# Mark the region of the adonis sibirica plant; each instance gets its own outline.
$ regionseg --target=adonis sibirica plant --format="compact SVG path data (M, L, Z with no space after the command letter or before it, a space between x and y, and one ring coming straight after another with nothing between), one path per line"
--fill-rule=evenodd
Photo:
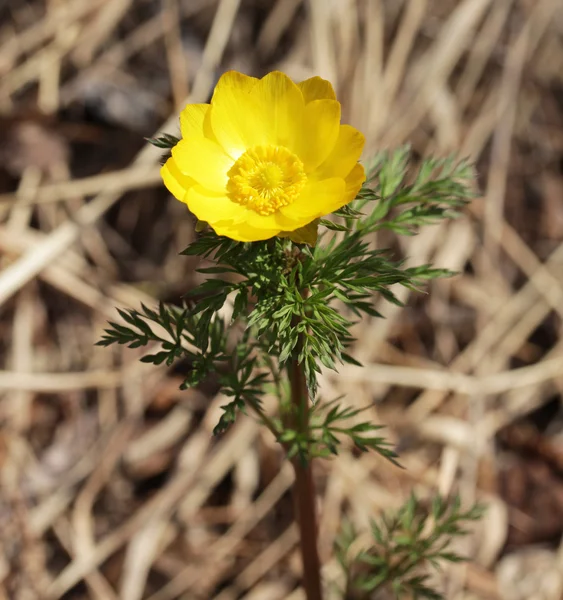
M167 150L161 172L165 186L196 218L197 238L183 252L213 261L213 266L199 269L209 277L185 297L181 307L172 304L119 312L124 322L112 323L99 343L105 346L116 343L137 347L157 343L160 349L141 358L145 362L171 365L180 358L190 365L182 388L194 387L212 376L228 399L214 432L221 435L242 413L255 415L282 446L295 471L295 518L299 526L303 567L303 587L308 600L321 600L329 582L323 582L317 547L316 497L312 469L313 461L335 455L346 438L360 451L374 451L398 465L399 458L382 433L382 424L363 419L361 411L346 403L346 398L324 399L318 395L317 377L323 367L336 370L342 362L362 366L353 358L352 326L360 320L382 317L373 306L377 296L400 305L392 286L418 289L430 279L449 276L453 273L427 264L408 268L388 250L373 246L374 232L385 229L411 236L420 228L456 216L472 195L473 171L464 160L427 158L414 168L408 147L380 153L364 164L360 163L365 137L353 127L341 123L341 106L330 83L317 76L297 84L281 72L273 72L259 80L231 70L220 77L209 104L188 104L180 115L180 139L168 133L150 142ZM398 512L373 523L373 545L352 556L348 550L357 534L346 526L334 551L347 576L342 598L372 598L375 592L387 589L397 598L442 598L427 583L426 565L461 559L447 548L453 537L463 534L463 523L480 517L479 507L462 511L457 500L450 505L438 496L430 505L412 497ZM274 393L278 410L266 411L263 398Z

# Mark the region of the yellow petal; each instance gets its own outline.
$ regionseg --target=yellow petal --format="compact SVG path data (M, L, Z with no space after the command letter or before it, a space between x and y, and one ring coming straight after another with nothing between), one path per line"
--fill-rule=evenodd
M166 187L175 198L181 201L185 201L185 197L187 192L196 182L190 177L183 174L178 168L173 158L171 156L161 168L160 172Z
M278 234L278 237L289 237L294 243L304 243L310 246L315 246L318 238L318 229L319 219L316 219L304 227L302 227L291 232L283 231Z
M363 165L357 162L356 164L345 180L346 187L344 195L345 195L345 201L338 207L333 209L333 211L354 200L366 179L365 171Z
M193 137L200 137L204 135L204 120L210 107L210 104L189 104L180 112L180 125L182 137L185 139Z
M257 109L255 101L251 98L250 93L258 82L258 79L233 71L229 71L222 76L217 84L211 101L210 122L214 135L227 154L236 160L250 147L267 143L266 134L257 119Z
M201 221L205 221L212 225L213 223L227 219L233 219L245 212L244 207L232 202L228 197L223 194L214 193L200 185L196 184L188 190L186 197L186 202L191 212Z
M261 128L266 134L267 139L264 143L284 146L292 151L297 152L299 142L303 132L303 122L304 102L302 94L296 84L286 75L277 71L268 74L259 81L252 90L250 95L256 105L258 111L254 121L257 127Z
M245 209L245 213L239 213L237 217L235 217L235 221L239 222L243 221L251 227L257 228L262 228L268 230L278 229L277 230L285 229L291 231L304 224L302 221L296 222L295 219L286 216L279 211L277 211L270 215L262 215L250 209Z
M307 103L317 99L327 99L336 100L336 96L333 88L330 82L321 78L322 77L315 76L299 83L298 85L303 95L305 102Z
M247 242L259 241L262 240L269 239L277 235L281 231L278 229L269 230L253 227L246 223L234 223L231 221L222 221L211 225L214 230L218 235L225 236L238 241Z
M341 178L332 178L320 181L310 180L302 191L301 195L297 201L290 205L282 208L280 211L287 218L301 221L301 226L308 223L317 218L329 214L346 203L345 194L345 181Z
M349 125L340 125L339 134L335 144L327 158L311 176L320 180L332 177L346 177L354 167L361 155L365 142L365 138L363 134Z
M191 177L208 189L224 193L228 179L227 174L233 163L233 159L229 157L217 143L204 137L181 140L172 150L172 155L178 168L182 173Z
M321 99L311 101L305 106L303 124L303 133L298 154L304 164L306 172L311 172L321 164L329 155L334 147L339 135L341 110L340 103L334 100Z
M230 70L221 75L215 87L211 102L213 104L224 94L233 94L238 95L239 93L246 94L250 93L258 81L258 79L236 71Z

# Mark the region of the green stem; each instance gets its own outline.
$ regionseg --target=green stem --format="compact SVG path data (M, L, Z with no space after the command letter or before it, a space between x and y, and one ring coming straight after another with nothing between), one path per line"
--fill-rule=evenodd
M262 409L260 405L251 400L247 402L253 410L264 425L269 429L276 439L278 438L279 434L279 430L274 422Z
M296 456L291 460L295 473L295 479L293 492L297 523L300 531L300 546L303 565L303 583L307 600L322 600L322 594L320 574L320 563L317 546L318 530L316 512L316 497L311 465L311 456L305 462L302 457ZM303 369L298 360L299 348L297 348L290 365L291 399L293 407L293 420L291 424L302 437L309 438L309 401Z

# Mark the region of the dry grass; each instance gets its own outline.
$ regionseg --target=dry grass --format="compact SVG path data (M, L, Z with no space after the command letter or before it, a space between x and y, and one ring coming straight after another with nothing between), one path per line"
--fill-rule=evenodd
M168 198L158 182L158 151L143 144L143 136L177 129L176 110L187 101L205 101L219 73L231 67L258 75L278 67L298 80L317 73L334 81L347 120L368 134L367 154L410 141L418 154L460 152L476 161L482 195L472 204L466 218L406 240L380 239L417 264L428 260L462 272L456 279L434 283L429 295L403 296L409 309L380 306L386 317L358 328L356 354L367 367L323 374L322 389L327 396L344 393L353 404L372 406L373 419L390 424L389 434L398 444L406 470L400 471L372 456L346 455L317 467L322 506L321 547L327 580L339 578L330 549L344 514L360 527L414 489L421 495L460 492L466 503L478 498L489 503L488 517L460 547L472 561L439 574L439 584L451 600L560 600L563 596L563 437L561 432L563 276L563 10L560 0L62 0L7 1L0 9L0 146L1 351L4 368L0 373L0 600L41 598L258 600L301 599L295 529L291 524L288 491L292 478L269 435L244 418L221 439L210 436L222 401L211 382L200 391L177 392L179 372L142 366L135 351L113 352L93 347L107 318L116 318L114 307L176 299L197 281L193 262L177 254L192 240L192 223L180 204Z

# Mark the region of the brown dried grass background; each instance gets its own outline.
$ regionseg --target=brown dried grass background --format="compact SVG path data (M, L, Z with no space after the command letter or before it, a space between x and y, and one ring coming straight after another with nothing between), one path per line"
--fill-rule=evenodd
M138 351L101 349L93 345L116 308L176 300L198 281L194 260L177 255L193 238L193 219L163 189L158 176L159 151L145 145L142 136L177 131L177 111L187 101L205 102L219 74L232 67L258 76L277 67L298 80L318 73L334 82L346 120L367 133L366 155L410 141L417 155L457 153L475 160L481 193L463 218L408 239L380 238L415 264L429 261L461 272L455 279L433 283L427 295L401 293L409 308L380 307L386 318L358 326L355 354L367 367L323 374L322 391L327 398L343 393L351 404L371 405L372 419L390 425L387 434L398 446L406 470L399 470L373 456L345 451L339 459L317 465L321 510L321 548L326 582L340 578L331 548L343 516L365 530L371 518L402 501L413 489L420 495L460 493L465 504L478 499L489 504L488 516L457 548L471 558L468 564L445 568L435 579L448 599L558 600L563 598L563 447L561 397L563 378L563 5L558 0L29 0L6 0L0 7L0 251L0 352L4 363L0 372L0 599L24 600L37 598L273 600L305 598L298 586L300 568L288 490L293 478L269 434L245 417L220 439L210 436L223 400L212 382L195 391L178 392L183 366L170 370L140 364Z

